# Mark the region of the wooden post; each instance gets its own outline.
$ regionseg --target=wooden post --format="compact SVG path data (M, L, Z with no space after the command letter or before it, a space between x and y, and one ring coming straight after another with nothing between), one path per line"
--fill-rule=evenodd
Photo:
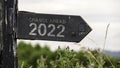
M15 30L15 26L17 14L17 0L6 0L5 3L5 9L4 13L5 11L4 17L5 15L5 22L3 24L3 43L2 58L2 68L17 68L18 67L17 63L16 50L16 40L15 36L16 38L15 33L16 35Z
M4 19L5 16L4 11L4 0L0 0L0 68L2 68L2 56L3 44L3 24L5 20Z

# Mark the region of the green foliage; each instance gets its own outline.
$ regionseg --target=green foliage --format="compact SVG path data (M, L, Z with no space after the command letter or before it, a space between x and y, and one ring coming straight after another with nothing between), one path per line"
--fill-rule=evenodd
M18 45L17 50L18 54L18 58L19 68L21 68L22 63L24 62L24 64L23 68L28 68L30 66L34 66L32 67L37 68L37 61L40 57L41 56L43 55L44 57L48 57L46 56L51 57L52 55L52 51L50 51L49 47L46 46L42 48L43 47L39 47L41 46L37 44L36 46L35 44L35 48L34 46L33 48L31 44L27 44L23 42L20 42Z
M74 51L69 49L69 47L68 47L64 49L61 49L59 46L58 49L56 51L52 52L49 48L50 47L44 46L46 47L42 47L39 45L38 44L33 47L31 44L27 44L23 42L21 42L18 44L18 48L17 50L18 52L19 68L120 68L120 58L118 58L112 57L102 53L99 49L95 50L85 49L86 48L81 48L81 50L77 52Z

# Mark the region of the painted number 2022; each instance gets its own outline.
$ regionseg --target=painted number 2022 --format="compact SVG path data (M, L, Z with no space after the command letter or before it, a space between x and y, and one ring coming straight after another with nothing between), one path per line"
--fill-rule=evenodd
M50 37L64 37L64 35L62 34L65 30L65 26L64 25L60 25L56 26L53 24L49 24L47 27L46 24L42 23L38 25L35 23L31 23L30 22L29 27L32 27L32 29L29 33L29 35L35 35L39 34L41 36L45 36L46 35ZM56 30L58 29L61 29L55 36L54 32ZM49 32L48 29L51 29ZM39 33L36 33L37 32Z

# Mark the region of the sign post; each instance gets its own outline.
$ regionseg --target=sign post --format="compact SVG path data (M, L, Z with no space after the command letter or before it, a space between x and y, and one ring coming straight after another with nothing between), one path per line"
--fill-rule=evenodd
M4 2L4 16L3 14L4 21L2 23L2 27L3 39L2 37L3 43L2 55L1 60L2 60L1 65L2 63L1 68L15 68L19 67L17 66L16 51L16 44L15 31L15 27L14 27L16 22L16 18L17 8L17 1L15 0L5 0L7 1L3 0Z
M3 29L2 28L4 27L2 27L4 20L4 0L0 0L0 68L2 68L2 56L3 44Z

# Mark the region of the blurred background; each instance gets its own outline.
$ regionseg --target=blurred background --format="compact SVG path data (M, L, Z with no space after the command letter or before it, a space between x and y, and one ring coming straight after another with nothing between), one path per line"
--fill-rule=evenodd
M18 62L19 68L33 68L31 67L38 68L70 68L74 66L74 68L86 67L87 68L112 68L120 68L120 29L119 31L120 27L120 0L17 0L19 1L18 6L19 11L27 11L39 13L54 14L74 15L78 15L82 17L89 25L92 29L92 30L83 40L78 43L71 42L67 42L39 40L28 40L18 39L17 41L18 46L17 48L18 58ZM105 49L105 50L102 54L101 51L99 51L103 49ZM108 31L107 29L108 27ZM106 33L107 31L107 35Z

